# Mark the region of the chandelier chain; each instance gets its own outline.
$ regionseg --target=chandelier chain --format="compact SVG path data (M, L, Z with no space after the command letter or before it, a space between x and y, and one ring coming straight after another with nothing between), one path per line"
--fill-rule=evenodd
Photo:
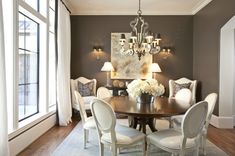
M139 1L139 10L137 12L138 15L141 15L142 13L141 8L141 4L140 0Z

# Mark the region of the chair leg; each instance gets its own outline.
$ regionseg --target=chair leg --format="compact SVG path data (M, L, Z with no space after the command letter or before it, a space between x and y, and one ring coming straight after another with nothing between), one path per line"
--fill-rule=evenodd
M87 138L87 131L89 131L85 129L83 130L84 132L84 150L86 148Z
M104 143L103 145L100 141L99 148L100 148L99 152L99 156L104 156Z
M173 120L172 122L171 118L168 119L169 123L169 128L173 128Z
M149 156L150 154L151 149L151 145L150 142L147 141L147 145L146 156Z
M146 147L145 138L142 144L143 150L143 155L146 155Z
M207 139L206 134L203 134L201 137L201 146L203 154L204 155L206 155L206 149L205 151L206 143L206 137Z
M112 152L112 156L117 156L117 148L115 144L112 144L111 147Z

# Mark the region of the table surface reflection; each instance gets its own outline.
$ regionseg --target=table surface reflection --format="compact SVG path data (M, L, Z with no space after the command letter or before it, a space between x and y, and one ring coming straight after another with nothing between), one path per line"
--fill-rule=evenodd
M104 100L110 104L116 113L125 114L129 116L140 117L167 117L175 115L177 115L185 113L190 106L191 105L186 104L183 102L174 98L162 97L157 97L155 98L153 104L137 103L136 100L128 96L112 96L114 97L105 98Z

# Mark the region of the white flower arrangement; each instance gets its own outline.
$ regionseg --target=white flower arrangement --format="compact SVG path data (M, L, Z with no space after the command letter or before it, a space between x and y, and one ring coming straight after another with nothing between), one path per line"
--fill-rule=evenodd
M128 94L133 97L135 98L139 97L142 93L146 93L151 95L154 96L158 96L162 95L165 91L165 89L163 85L158 83L158 81L154 79L148 79L144 80L138 79L137 80L133 80L132 82L128 84L127 89Z

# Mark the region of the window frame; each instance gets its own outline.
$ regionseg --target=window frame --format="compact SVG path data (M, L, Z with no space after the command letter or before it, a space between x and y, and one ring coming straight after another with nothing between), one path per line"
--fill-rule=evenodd
M49 108L48 86L49 76L48 72L49 68L49 24L49 0L46 0L46 15L40 13L33 9L32 7L22 0L13 0L8 3L12 5L7 8L11 8L9 12L10 13L9 17L13 18L12 22L7 23L12 27L6 30L10 30L13 32L11 38L13 41L13 46L12 50L7 58L12 60L11 61L10 65L5 68L9 68L12 73L7 77L10 79L7 83L9 88L7 92L9 96L8 99L12 99L8 104L8 129L9 139L13 138L19 135L24 131L28 129L30 125L41 122L43 120L47 117L52 115L56 113L56 106L52 108ZM19 25L18 21L19 21L18 17L19 11L40 25L38 33L39 33L40 39L38 39L39 44L38 48L40 49L40 54L38 57L38 64L39 68L38 81L39 82L38 89L38 112L31 116L19 121L18 98L19 73L18 64L19 66Z
M19 15L20 14L32 21L36 23L37 25L37 50L35 51L30 50L26 48L20 48L18 45L18 51L20 50L35 53L37 54L37 79L36 83L23 83L25 84L18 83L18 87L22 85L27 86L25 85L33 84L37 84L37 90L36 88L37 94L37 99L36 103L37 109L36 107L36 112L26 116L20 119L18 116L18 121L20 122L35 115L39 113L39 89L40 83L39 79L40 73L39 74L40 62L40 39L39 41L40 37L40 27L39 23L29 17L23 13L19 10L18 11L18 17ZM27 44L24 40L24 47L26 47L26 43ZM18 40L19 42L19 37L20 35L18 32ZM20 106L19 107L19 102L18 103L18 110ZM25 89L24 91L24 96L25 94ZM25 95L24 97L24 101L25 101ZM24 107L25 107L25 103L24 102ZM19 58L18 56L18 60L19 62ZM25 66L24 64L24 68L26 68ZM26 75L24 72L24 76ZM25 60L25 55L24 58ZM17 93L19 94L19 92ZM19 95L17 96L19 97ZM24 39L25 41L25 38ZM19 98L18 100L19 101Z

